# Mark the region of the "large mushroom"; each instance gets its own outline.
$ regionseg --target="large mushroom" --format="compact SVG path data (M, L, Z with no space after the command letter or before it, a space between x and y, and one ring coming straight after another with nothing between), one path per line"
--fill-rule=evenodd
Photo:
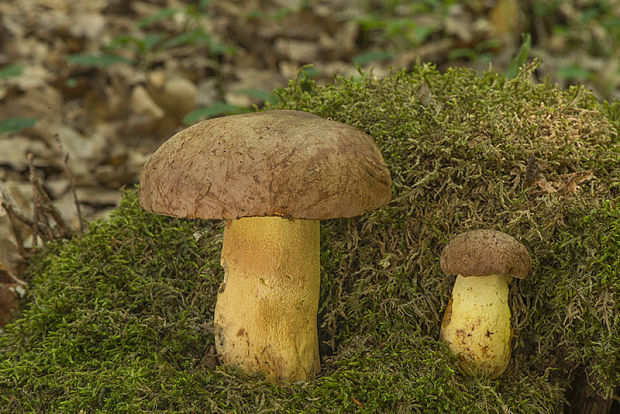
M355 128L303 112L282 110L229 116L203 121L180 132L164 143L151 157L143 169L139 190L139 199L143 208L154 213L186 218L226 219L221 260L225 275L218 292L214 321L216 352L224 364L237 366L247 372L262 372L273 382L306 380L316 375L320 368L317 329L320 275L319 248L319 219L355 217L385 204L391 199L391 179L381 154L371 137Z
M495 378L501 375L507 367L511 354L511 341L513 333L510 320L511 315L508 303L509 284L512 278L524 279L531 270L531 259L526 247L507 234L497 231L485 229L469 231L457 236L446 245L440 256L440 265L445 274L457 274L450 301L445 312L441 327L440 337L458 359L463 370L468 373L485 375L491 378Z

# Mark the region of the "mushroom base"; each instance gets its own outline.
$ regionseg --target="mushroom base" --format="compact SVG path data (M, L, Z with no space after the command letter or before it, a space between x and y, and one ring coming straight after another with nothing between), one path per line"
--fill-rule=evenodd
M451 351L459 360L461 367L466 373L486 375L491 378L496 378L504 372L510 360L512 332L508 302L508 283L511 277L502 275L496 275L480 277L473 276L465 277L458 275L453 288L452 297L446 309L442 323L440 336L441 340L445 341Z
M216 350L222 363L239 367L247 373L261 371L271 382L307 380L317 374L320 368L317 329L317 316L320 278L319 235L319 220L293 220L277 217L252 217L226 221L221 261L225 271L225 278L219 289L215 311L214 321Z

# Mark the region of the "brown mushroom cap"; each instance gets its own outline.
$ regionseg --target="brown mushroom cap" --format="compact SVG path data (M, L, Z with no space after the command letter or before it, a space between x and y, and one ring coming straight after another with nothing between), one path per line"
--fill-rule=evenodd
M511 236L495 230L482 229L465 232L457 236L448 243L443 250L440 257L441 270L447 274L454 274L466 276L508 275L515 278L523 279L527 277L532 267L531 259L526 247Z
M356 128L300 111L279 110L222 117L200 122L176 134L162 145L151 157L143 169L140 181L139 200L142 207L151 212L178 217L213 219L227 219L252 216L280 216L301 219L321 219L357 216L387 203L391 198L391 178L382 156L371 137Z

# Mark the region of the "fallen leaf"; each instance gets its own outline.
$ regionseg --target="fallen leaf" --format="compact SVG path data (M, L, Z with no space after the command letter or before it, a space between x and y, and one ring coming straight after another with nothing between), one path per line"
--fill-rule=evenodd
M157 105L164 110L166 114L174 118L180 123L184 117L196 107L197 93L197 88L190 80L179 77L174 77L163 80L156 72L154 76L150 77L147 86L147 91Z
M319 51L319 45L313 41L307 41L283 38L277 38L274 44L276 52L283 58L304 64L312 63L318 59L320 54Z
M51 158L51 150L42 142L33 140L23 136L9 137L11 138L0 139L0 166L7 166L16 171L24 171L28 169L29 162L28 164L27 154L32 153L37 157L45 156Z
M69 31L73 37L84 37L88 39L93 39L101 35L105 25L105 19L101 14L95 13L84 13L73 16L71 25Z
M238 80L229 85L229 91L225 95L225 99L228 104L241 107L248 107L254 104L258 104L263 101L272 90L285 86L286 80L278 72L267 70L263 70L252 68L243 68L235 72ZM258 93L252 94L247 91L263 91L266 95L261 98Z
M165 115L164 109L160 108L143 86L139 85L133 89L130 99L130 107L132 112L137 115L145 115L154 120L161 118Z
M16 283L6 283L0 282L0 326L3 326L10 322L17 310L18 306L18 298L24 294L26 294L24 288L20 285Z
M361 408L365 408L364 404L363 404L355 398L354 397L350 397L351 401L356 405Z
M0 270L6 273L8 277L3 277L2 280L10 281L11 283L16 281L15 277L19 280L27 268L28 265L26 261L21 255L16 245L7 237L14 237L11 235L9 236L3 236L0 240Z
M572 193L577 191L581 188L578 185L591 179L595 178L595 177L592 171L583 171L580 172L569 174L565 176L568 179L564 185L558 189L558 192L565 193Z
M549 182L543 177L542 177L535 182L536 185L546 193L550 194L558 192L557 191L557 189Z
M471 42L473 39L474 34L473 19L471 15L466 11L463 5L458 3L449 7L448 11L443 23L446 34L455 36L466 43Z
M558 181L547 181L543 176L534 183L546 193L550 194L558 192L556 193L566 194L573 193L579 190L579 184L589 180L595 177L592 171L584 171L580 172L561 175Z
M519 3L515 0L498 0L493 7L489 14L489 19L495 35L499 37L511 36L518 32L519 20L520 15L519 10Z
M16 86L20 89L24 91L40 88L47 88L49 83L52 81L53 77L44 66L36 64L31 64L26 66L22 74L18 76L6 81L7 84ZM46 56L49 52L43 43L38 42L31 45L34 48L39 46L46 49L43 51L32 49L34 50L25 51L25 54L32 55L40 54ZM29 43L23 43L21 47L28 47Z

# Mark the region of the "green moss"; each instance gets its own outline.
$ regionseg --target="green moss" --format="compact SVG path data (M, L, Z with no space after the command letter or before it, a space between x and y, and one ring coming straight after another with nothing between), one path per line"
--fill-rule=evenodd
M359 127L374 136L392 173L394 197L390 205L357 219L325 221L322 225L322 280L319 327L323 368L319 377L307 383L276 386L214 363L212 324L215 293L223 275L219 263L221 223L179 220L151 215L139 208L134 191L126 192L121 205L107 222L93 223L85 236L51 246L39 255L31 269L31 287L23 314L0 337L0 412L150 411L183 412L456 412L558 412L577 369L587 372L591 386L607 399L620 387L620 284L618 251L620 246L620 155L619 146L620 105L597 102L588 91L577 88L564 91L545 84L531 84L526 72L511 81L487 72L479 76L463 68L442 74L424 65L410 73L399 72L377 81L370 74L320 87L301 77L280 92L280 108L300 109ZM463 376L437 337L454 278L442 275L437 259L447 240L465 230L483 227L505 231L526 244L534 259L534 272L527 280L513 282L510 296L515 332L512 360L506 373L496 381ZM534 185L526 185L527 162L534 158L548 183L570 184L552 195Z

